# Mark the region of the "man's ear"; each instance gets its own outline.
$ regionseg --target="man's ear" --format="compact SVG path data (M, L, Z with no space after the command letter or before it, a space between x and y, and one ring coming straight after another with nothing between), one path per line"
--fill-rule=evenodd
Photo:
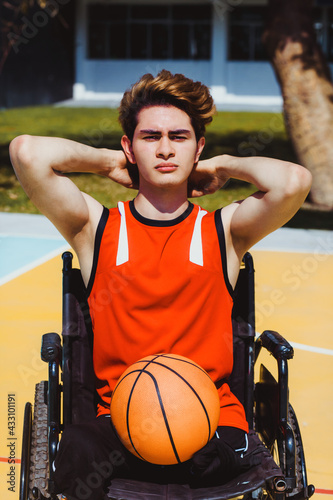
M201 154L205 145L205 138L203 137L201 137L198 142L197 145L197 149L196 153L195 162L196 163L198 162Z
M133 152L132 145L132 144L129 138L125 135L121 137L121 145L127 158L130 163L135 164L136 164L135 156Z

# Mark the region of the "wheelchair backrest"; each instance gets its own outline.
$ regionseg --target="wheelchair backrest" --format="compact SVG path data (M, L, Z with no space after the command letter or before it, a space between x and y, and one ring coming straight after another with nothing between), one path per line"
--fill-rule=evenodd
M95 382L92 358L93 332L89 309L86 298L85 287L79 270L72 267L72 256L71 252L64 252L63 257L63 328L62 332L63 340L62 370L63 390L63 425L79 422L93 418L96 413L96 399ZM237 283L234 292L234 304L232 316L234 340L234 362L233 369L229 382L232 391L244 406L248 422L251 429L253 428L253 392L254 378L253 374L254 358L254 337L255 333L254 312L254 273L252 257L248 252L244 258Z
M62 332L63 340L62 363L63 398L63 427L70 423L76 423L96 417L96 400L95 381L92 357L93 336L91 320L83 280L79 269L72 268L72 261L73 255L66 251L63 255L63 317Z
M233 370L229 378L229 385L232 391L244 406L247 420L249 424L250 429L253 429L254 386L254 355L255 323L254 270L252 255L247 252L244 257L234 292L234 304L232 313L233 335L233 355L234 359Z

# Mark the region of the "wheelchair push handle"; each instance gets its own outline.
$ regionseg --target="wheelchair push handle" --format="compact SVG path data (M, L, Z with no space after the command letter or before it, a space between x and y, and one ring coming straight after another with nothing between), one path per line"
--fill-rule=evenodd
M71 271L72 267L73 255L70 251L67 251L62 254L63 264L63 273L65 274Z

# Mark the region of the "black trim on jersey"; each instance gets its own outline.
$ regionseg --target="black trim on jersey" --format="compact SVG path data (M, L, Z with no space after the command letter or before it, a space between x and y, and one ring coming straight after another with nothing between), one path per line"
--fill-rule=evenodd
M90 295L94 281L96 272L101 242L104 231L109 215L109 210L105 207L103 207L103 211L96 231L94 246L94 251L92 268L89 280L87 287L87 297Z
M149 226L160 227L168 227L176 225L186 219L191 213L194 207L193 203L189 202L189 205L185 211L179 216L174 219L170 220L162 220L150 219L143 216L137 211L134 204L134 200L131 200L129 203L130 210L135 219L144 224Z
M226 285L231 297L233 297L233 293L234 291L232 286L229 280L227 268L227 259L226 250L225 235L222 220L221 213L221 209L216 210L214 215L216 228L219 242L221 257L223 272Z

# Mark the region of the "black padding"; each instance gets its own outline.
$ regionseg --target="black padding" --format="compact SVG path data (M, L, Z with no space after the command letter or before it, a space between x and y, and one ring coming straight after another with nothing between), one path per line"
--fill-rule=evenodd
M294 351L292 346L277 332L269 330L265 330L261 335L257 341L264 347L273 355L275 359L292 359L294 355Z

